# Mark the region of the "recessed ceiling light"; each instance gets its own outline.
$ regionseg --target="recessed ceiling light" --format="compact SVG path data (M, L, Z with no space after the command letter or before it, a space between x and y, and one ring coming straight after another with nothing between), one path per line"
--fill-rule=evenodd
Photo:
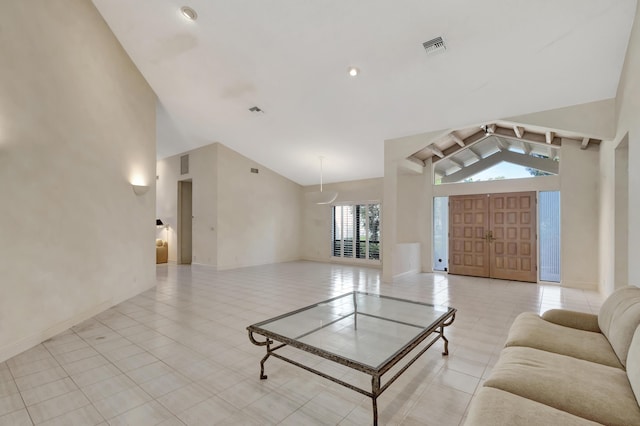
M356 77L359 73L360 72L358 68L354 67L349 67L348 70L349 76L354 77Z
M196 20L198 16L195 10L190 7L186 6L184 6L180 9L182 14L185 18L186 18L192 21Z

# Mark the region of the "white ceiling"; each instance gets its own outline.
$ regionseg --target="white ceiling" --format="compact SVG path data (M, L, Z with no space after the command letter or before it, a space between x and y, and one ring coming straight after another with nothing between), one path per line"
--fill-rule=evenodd
M402 0L231 0L92 0L157 95L162 106L159 113L158 158L218 141L304 186L319 183L319 156L324 156L325 183L383 176L383 140L430 131L467 126L475 123L614 97L623 63L637 0L483 0ZM427 57L421 43L438 36L444 37L447 52ZM178 11L183 4L193 7L199 16L196 22L187 22ZM360 67L361 73L356 79L348 77L348 66ZM247 111L254 104L266 111L262 115Z

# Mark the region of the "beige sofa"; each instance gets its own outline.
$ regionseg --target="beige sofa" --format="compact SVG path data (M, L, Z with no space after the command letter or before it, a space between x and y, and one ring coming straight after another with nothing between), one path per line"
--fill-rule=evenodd
M626 287L616 291L606 300L597 316L565 310L551 310L540 316L533 313L523 313L516 318L509 332L506 344L490 376L472 400L465 424L469 426L522 425L640 425L640 323L640 287Z

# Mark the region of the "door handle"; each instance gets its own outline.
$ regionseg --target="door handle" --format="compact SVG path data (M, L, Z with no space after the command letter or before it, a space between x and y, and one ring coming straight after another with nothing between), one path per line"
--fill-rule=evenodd
M494 241L495 239L493 236L492 232L490 229L486 234L484 238L488 243L490 243Z

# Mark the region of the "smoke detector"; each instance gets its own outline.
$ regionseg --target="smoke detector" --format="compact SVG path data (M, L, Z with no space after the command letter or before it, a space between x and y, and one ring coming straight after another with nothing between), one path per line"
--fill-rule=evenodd
M433 39L423 43L423 47L428 55L431 55L443 52L446 50L446 46L442 37L437 37Z

